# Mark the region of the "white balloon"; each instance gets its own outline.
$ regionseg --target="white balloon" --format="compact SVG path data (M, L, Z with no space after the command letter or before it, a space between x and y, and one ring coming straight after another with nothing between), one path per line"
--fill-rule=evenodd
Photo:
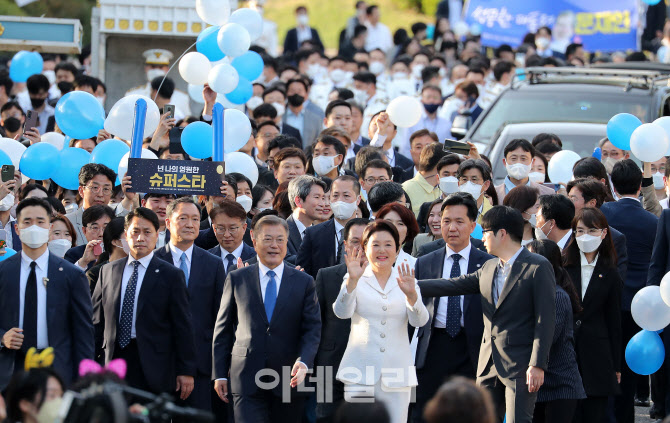
M221 27L218 33L217 40L220 49L225 55L233 58L244 54L250 48L251 39L248 31L241 25L234 23L230 23Z
M62 150L64 146L64 138L65 138L62 134L55 132L49 132L41 135L41 141L55 146L58 150Z
M154 133L160 122L160 113L158 107L155 102L148 97L134 94L121 98L111 109L105 121L104 129L111 134L117 136L126 141L131 141L134 122L135 103L140 98L144 99L147 104L147 108L144 132L143 137L149 137Z
M467 34L470 28L469 27L466 22L462 21L459 21L454 25L453 30L455 34L455 35L459 36L459 37Z
M121 159L119 165L117 174L119 179L123 178L127 172L130 153L131 152L127 152ZM141 156L142 159L158 159L158 157L151 151L142 147Z
M653 123L662 127L665 131L669 138L670 138L670 116L664 116L655 120ZM669 156L670 154L670 148L669 148L665 155L665 156Z
M225 174L234 173L240 173L249 178L254 186L255 186L258 180L258 168L251 156L240 152L232 152L224 155L225 169Z
M573 170L574 165L581 157L576 152L568 150L562 150L554 155L549 163L547 172L551 181L556 184L559 183L568 183L573 177Z
M225 0L196 0L196 11L200 18L210 25L218 26L223 25L227 22L230 16L230 2Z
M237 70L232 65L226 64L220 64L213 67L209 72L208 81L210 87L216 92L222 94L226 94L232 92L237 86L239 82L239 76Z
M184 80L190 84L201 85L208 82L208 74L211 68L211 65L208 59L204 54L197 52L189 52L180 60L179 69L180 74Z
M662 279L660 285L660 293L663 300L669 307L670 305L670 272L668 272Z
M638 291L634 297L631 304L631 313L634 320L641 328L651 331L657 331L666 328L670 323L670 307L663 300L661 294L661 290L659 286L647 286Z
M249 118L242 112L236 109L226 109L224 112L224 153L235 152L244 146L249 140L252 130Z
M20 160L23 154L27 148L20 142L11 138L0 138L0 151L3 151L11 160L16 170L19 170L19 166Z
M422 116L423 107L421 103L417 98L409 96L399 96L390 102L386 111L391 121L397 126L403 128L408 128L417 124Z
M197 103L204 104L204 100L202 94L203 88L204 90L204 85L197 85L189 84L188 87L188 93L191 99L192 100Z
M263 27L263 19L257 11L249 8L240 8L232 13L228 22L231 23L235 23L243 26L248 31L251 42L257 39L262 35Z
M630 142L631 152L640 160L644 162L654 162L664 157L670 146L670 139L664 127L653 123L640 125L632 134Z

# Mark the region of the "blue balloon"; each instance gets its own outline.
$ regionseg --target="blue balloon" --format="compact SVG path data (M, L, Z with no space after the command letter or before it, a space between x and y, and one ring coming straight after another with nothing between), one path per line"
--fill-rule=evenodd
M19 166L21 172L26 176L32 179L39 180L46 180L51 178L58 169L60 165L60 151L53 145L44 142L40 142L32 145L25 150L21 158Z
M197 37L196 46L197 51L205 55L212 62L221 60L226 56L220 49L217 40L218 34L220 27L218 26L211 26L202 31Z
M66 94L58 101L55 111L55 119L58 126L65 134L75 139L82 139L96 137L99 131L104 128L105 114L103 107L93 95L83 91L73 91Z
M5 254L0 256L0 262L16 254L17 252L11 248L7 247L5 247Z
M630 141L632 133L642 124L639 118L631 114L625 113L621 113L612 117L608 122L606 131L608 139L616 147L623 150L630 150Z
M602 156L602 151L600 147L596 147L594 150L593 154L592 152L592 157L597 158L595 159L601 160Z
M213 133L212 126L204 122L193 122L185 127L182 133L181 138L182 147L186 153L192 157L203 159L211 157L213 150Z
M247 51L246 53L233 59L231 64L237 71L240 77L242 77L250 81L256 80L263 73L264 63L262 57L257 53L253 51Z
M245 78L240 75L238 86L231 92L225 95L226 99L232 103L237 105L241 105L246 103L253 95L253 88L252 83Z
M516 68L515 71L517 78L519 81L523 81L526 79L525 70L524 68Z
M51 178L56 184L66 189L73 190L77 190L79 186L79 174L82 166L89 163L91 155L85 149L70 147L65 147L60 153L60 165L58 169Z
M95 147L90 156L90 163L95 163L102 164L110 168L116 173L118 169L121 160L124 155L130 152L130 147L122 141L117 139L110 139L102 142ZM120 182L117 177L117 186Z
M477 223L475 228L472 234L471 235L473 238L481 240L483 237L483 229L479 223Z
M426 35L427 39L432 40L434 40L435 30L435 25L431 24L430 24L428 25L427 26Z
M665 350L664 345L658 333L646 330L642 330L635 335L629 342L625 351L625 360L631 370L635 373L641 375L649 375L654 373L660 369L664 361L665 355Z
M643 0L646 4L651 5L657 5L662 0Z
M4 151L0 150L0 166L5 165L12 165L13 163L10 158Z
M40 54L36 52L20 51L14 55L11 61L10 68L10 78L15 82L26 82L30 76L41 73L43 69L43 60Z

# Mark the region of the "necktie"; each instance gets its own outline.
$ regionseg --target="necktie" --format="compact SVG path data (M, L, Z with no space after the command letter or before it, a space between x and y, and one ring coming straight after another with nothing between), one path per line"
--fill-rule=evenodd
M235 257L233 254L229 253L230 254L227 254L225 258L227 263L226 268L226 273L227 273L231 270L231 266L233 266L235 261Z
M121 348L125 348L129 343L131 339L132 325L136 289L138 280L138 268L141 262L137 261L133 261L132 264L134 267L133 272L128 282L126 289L122 306L119 335L118 338L118 342Z
M187 261L187 257L185 252L183 252L180 258L180 268L183 272L185 276L186 283L187 287L189 283L189 270Z
M37 346L37 292L36 263L37 262L33 261L30 264L30 269L25 290L24 303L23 330L24 336L24 340L22 348L27 351L29 348Z
M274 271L271 270L267 272L267 276L269 277L269 281L267 285L265 294L264 305L268 322L270 322L272 317L273 311L275 307L276 303L277 295L277 286L275 278L276 275Z
M340 229L339 234L339 236L337 246L338 251L337 252L337 259L336 264L340 264L342 262L344 245L343 242L343 230L345 229Z
M450 296L448 300L448 304L446 324L446 331L450 336L455 337L461 330L460 322L461 316L460 296ZM451 268L450 278L455 278L461 276L459 261L462 257L458 254L453 254L451 257L453 261L452 270Z

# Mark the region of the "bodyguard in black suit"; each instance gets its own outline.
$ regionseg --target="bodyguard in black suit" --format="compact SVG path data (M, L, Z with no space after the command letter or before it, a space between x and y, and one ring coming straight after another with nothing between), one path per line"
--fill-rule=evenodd
M291 54L297 52L304 41L308 41L313 45L315 49L321 52L324 52L324 47L321 41L317 30L309 26L309 22L307 8L303 6L296 7L295 13L298 26L291 29L287 32L284 43L284 48L283 50L284 54ZM309 32L309 38L303 38L298 36L298 30L302 32L306 31Z
M229 378L236 420L242 422L299 422L302 414L304 399L294 388L303 381L308 369L313 367L314 359L319 344L321 325L319 307L312 277L283 264L283 259L286 253L288 229L285 221L275 216L265 216L257 222L254 231L254 245L259 263L230 272L227 276L215 329L213 352L215 388L222 400L229 402L227 378ZM256 380L258 372L264 369L274 375L260 378L267 386L259 386Z
M96 348L104 350L105 363L117 358L125 358L128 368L126 382L132 387L158 393L180 391L180 399L185 400L193 389L197 366L193 336L193 328L187 288L183 272L174 266L155 256L154 251L159 227L157 215L147 208L139 207L126 216L126 236L130 249L130 257L109 263L103 267L93 295L94 310L93 321L96 328Z
M187 285L194 332L197 372L193 392L186 401L188 405L208 411L212 410L212 396L213 392L211 379L212 369L211 354L214 326L223 290L225 275L222 261L204 250L194 245L194 241L197 235L200 218L200 207L189 197L182 197L168 204L166 212L166 226L172 234L170 243L155 251L155 256L179 268L184 274Z
M51 208L44 199L30 198L20 202L17 208L17 227L22 239L22 252L0 262L0 391L4 390L14 372L22 369L27 350L32 347L39 349L53 347L55 355L53 366L67 386L76 379L79 362L83 359L92 359L94 355L94 334L92 322L92 306L87 281L83 273L71 264L49 253L47 246L50 222Z
M480 293L457 297L425 298L424 302L428 310L430 318L427 324L418 329L417 340L416 364L418 383L416 394L416 402L412 409L411 420L418 423L422 421L423 409L427 401L432 398L444 381L455 374L474 379L484 328ZM470 242L470 234L474 230L478 213L476 201L468 194L457 193L450 196L443 203L441 213L442 235L448 241L445 247L418 258L415 267L416 279L432 279L456 277L478 271L486 261L494 257L475 248Z

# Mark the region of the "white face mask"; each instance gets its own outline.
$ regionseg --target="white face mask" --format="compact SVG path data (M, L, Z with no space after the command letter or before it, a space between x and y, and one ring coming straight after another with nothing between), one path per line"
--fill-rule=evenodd
M284 115L285 111L285 106L282 104L277 102L273 102L272 105L277 111L277 115L278 117L282 117Z
M656 172L656 173L652 175L653 179L653 184L655 189L658 190L664 189L665 185L664 180L663 182L664 174L660 173L661 172Z
M38 248L47 243L49 238L49 229L40 227L41 226L33 225L27 228L20 229L20 240L30 248Z
M305 14L301 14L297 16L297 21L299 25L306 26L309 24L309 16Z
M122 245L122 248L125 254L129 255L130 253L130 248L128 243L126 239L125 238L121 238L120 240Z
M522 240L521 242L521 246L524 247L533 241L533 239L528 239L530 240Z
M257 208L258 212L259 213L260 213L266 210L270 210L272 208L270 207L265 207L263 208Z
M147 80L150 82L154 79L158 77L164 77L166 74L164 70L160 69L149 69L146 73Z
M545 50L550 44L550 39L545 37L540 37L535 39L535 42L537 46L540 50Z
M314 63L310 65L309 66L306 72L309 77L313 78L316 76L320 73L321 69L320 65L318 63Z
M441 67L439 70L438 75L439 73L440 77L445 78L447 76L447 72L446 68Z
M263 100L261 97L257 96L253 96L247 101L246 105L248 109L253 110L262 104L263 104Z
M527 220L534 229L536 227L537 221L536 214L531 214L529 219Z
M72 242L66 239L58 239L49 241L48 246L49 252L61 258L63 258L65 254L72 246Z
M404 72L395 72L392 76L393 80L405 80L408 78L408 74Z
M9 193L0 202L0 212L8 211L9 210L14 206L15 198L13 194Z
M78 210L78 205L75 203L71 203L64 207L67 215L68 214L74 212L77 210ZM112 205L113 204L108 205L113 208L117 205L116 204Z
M448 177L443 177L439 179L439 187L442 192L447 195L453 193L457 192L459 190L458 181L457 177L450 176Z
M349 81L353 79L354 73L355 72L350 71L346 71L345 74L346 76L346 80L350 80Z
M362 105L366 105L368 100L368 95L366 91L358 89L353 89L354 95L354 100L358 103Z
M610 157L607 157L601 160L601 161L605 167L608 174L611 174L613 170L614 165L619 161Z
M483 185L473 183L472 181L469 181L459 187L459 191L464 193L468 193L473 196L475 200L478 200L481 195L482 195L482 191Z
M452 103L456 109L460 109L464 107L465 106L465 102L463 100L456 98L453 101L452 99Z
M594 252L598 249L602 242L602 238L598 236L594 236L587 234L585 234L576 238L577 245L580 250L585 253L590 253Z
M546 180L545 175L544 173L538 172L529 172L528 176L531 182L538 183L542 183Z
M56 80L56 76L55 71L51 70L46 70L41 73L45 76L46 76L49 81L49 84L52 85L54 84Z
M250 209L251 211L253 199L250 197L246 195L240 195L242 196L237 196L236 200L239 204L243 206L245 212L249 213Z
M353 203L349 203L342 201L331 202L331 209L333 212L335 218L341 220L346 220L354 216L356 210L358 206L355 201Z
M326 156L320 155L322 156L314 157L312 159L312 164L315 171L317 175L322 176L327 174L337 167L335 163L335 158L338 156Z
M416 79L420 79L421 78L421 74L425 66L421 64L417 65L415 65L412 69L412 76L416 78Z
M370 63L369 68L370 72L377 76L381 75L385 71L385 67L384 63L378 61L374 61Z
M541 227L536 227L534 231L535 233L536 239L541 240L549 239L548 238L548 234L545 234L542 229L545 226L551 222L547 222ZM549 232L550 234L553 229L553 226L552 228Z
M346 72L344 70L340 69L335 69L329 72L329 76L332 82L337 83L339 83L345 80L346 76Z
M509 177L519 180L525 179L529 174L531 165L527 165L520 163L516 163L511 165L509 164L506 165L506 169Z

